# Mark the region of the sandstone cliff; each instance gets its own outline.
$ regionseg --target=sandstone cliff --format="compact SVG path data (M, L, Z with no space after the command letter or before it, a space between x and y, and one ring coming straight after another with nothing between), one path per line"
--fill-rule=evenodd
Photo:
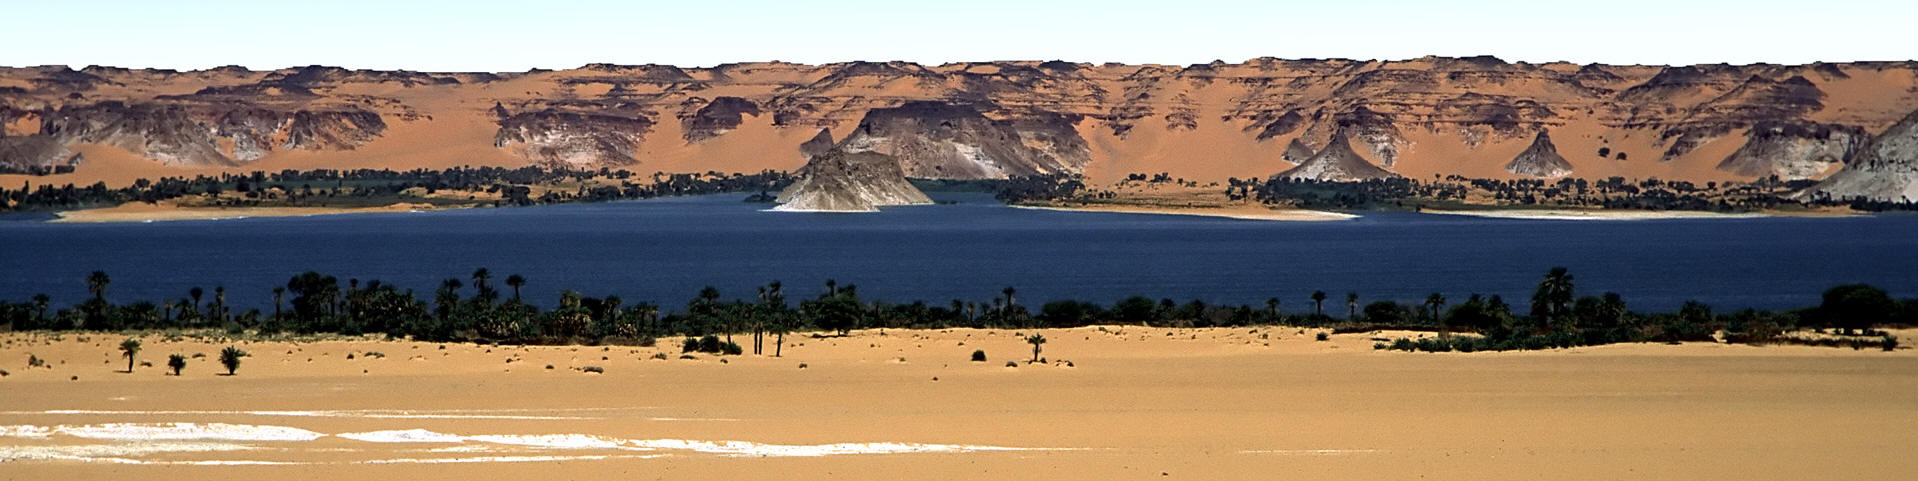
M1489 57L1429 57L1399 61L1257 59L1183 66L1037 62L973 62L931 66L902 62L855 62L809 65L776 62L729 64L708 68L594 64L571 70L506 73L386 72L315 66L261 72L232 67L198 71L47 67L0 68L0 119L8 137L44 136L90 158L75 173L49 180L83 182L137 162L176 167L182 175L261 168L403 168L466 165L544 165L674 172L793 170L807 162L796 148L826 127L845 134L845 149L890 154L913 177L984 178L1044 173L1084 174L1095 183L1159 171L1195 181L1268 176L1306 160L1304 153L1342 133L1360 157L1395 174L1413 176L1523 177L1504 167L1537 142L1532 133L1549 128L1553 146L1575 176L1707 181L1764 177L1821 178L1856 157L1864 140L1918 108L1918 62L1865 62L1845 64L1636 66L1512 63ZM55 155L10 154L0 165L63 163ZM93 162L96 153L116 161Z
M1863 198L1880 201L1905 202L1918 201L1918 112L1914 112L1879 136L1873 138L1861 148L1856 158L1837 172L1801 194L1808 196L1826 196L1837 199Z

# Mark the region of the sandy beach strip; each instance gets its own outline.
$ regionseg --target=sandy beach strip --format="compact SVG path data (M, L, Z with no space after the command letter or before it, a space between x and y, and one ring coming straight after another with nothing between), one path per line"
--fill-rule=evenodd
M186 207L137 203L128 203L113 207L57 212L58 217L47 222L71 223L157 222L164 221L239 219L258 217L292 217L341 214L406 212L439 209L433 205L420 203L406 203L375 207L349 208L327 207Z
M1325 211L1294 209L1281 210L1258 208L1202 207L1123 206L1113 205L1095 205L1068 207L1054 206L1009 205L1016 208L1053 211L1167 215L1180 215L1252 220L1277 221L1335 221L1357 219L1360 215Z
M1725 213L1698 211L1599 210L1561 209L1499 209L1497 210L1424 210L1420 213L1446 215L1453 215L1505 219L1534 220L1652 220L1675 219L1746 219L1772 217L1777 215L1762 213Z

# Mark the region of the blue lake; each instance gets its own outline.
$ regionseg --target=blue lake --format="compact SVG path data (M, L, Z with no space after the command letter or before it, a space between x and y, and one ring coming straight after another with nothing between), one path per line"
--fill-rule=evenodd
M822 292L825 278L856 285L864 298L899 302L922 299L942 306L953 299L985 301L1012 285L1024 305L1062 297L1107 302L1132 295L1254 305L1276 296L1290 312L1309 310L1311 291L1326 290L1341 305L1344 292L1357 292L1364 301L1391 299L1415 302L1436 291L1457 302L1472 293L1499 294L1521 307L1544 272L1555 265L1570 268L1581 294L1620 292L1634 309L1671 309L1692 298L1725 310L1744 307L1777 308L1814 305L1823 289L1839 283L1864 282L1883 286L1899 297L1918 296L1918 216L1600 221L1507 220L1406 213L1364 213L1361 219L1338 222L1273 222L1182 216L1041 211L1006 207L981 194L934 194L950 204L897 208L874 214L776 213L729 195L608 203L431 212L113 224L59 224L22 221L0 222L0 298L19 302L45 292L61 307L85 299L84 275L99 268L112 276L109 299L120 301L184 298L189 287L225 285L235 306L270 308L272 287L309 268L342 278L376 279L414 289L425 299L443 278L466 278L477 267L491 268L497 282L514 273L528 277L527 300L551 306L562 289L662 303L675 310L705 285L718 286L727 297L752 297L754 286L781 279L791 298Z

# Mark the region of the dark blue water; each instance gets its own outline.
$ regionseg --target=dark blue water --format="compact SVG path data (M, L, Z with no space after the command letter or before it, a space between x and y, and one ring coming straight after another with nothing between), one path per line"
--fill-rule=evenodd
M417 289L424 299L446 277L466 279L476 267L490 267L497 283L513 272L528 277L528 300L551 306L561 288L679 307L703 286L716 285L729 297L751 298L754 285L783 280L790 297L813 295L827 278L858 285L863 298L893 301L987 300L1013 285L1024 303L1065 297L1106 302L1132 295L1257 304L1277 296L1288 310L1306 310L1312 290L1325 290L1336 300L1353 291L1365 299L1421 300L1434 291L1456 301L1472 293L1501 294L1520 306L1548 267L1569 266L1581 293L1621 292L1634 309L1670 309L1692 298L1721 309L1794 307L1815 304L1823 288L1850 281L1878 284L1900 297L1918 296L1918 216L1672 220L1619 222L1503 220L1403 213L1371 213L1349 222L1267 222L1180 216L1056 212L1008 208L980 195L935 195L958 204L899 208L876 214L809 214L764 212L732 195L610 203L433 212L120 224L0 223L0 298L19 302L46 292L61 306L85 299L84 275L98 268L112 275L109 299L120 301L184 298L189 287L225 285L235 306L270 307L272 287L309 268L346 278L375 279Z

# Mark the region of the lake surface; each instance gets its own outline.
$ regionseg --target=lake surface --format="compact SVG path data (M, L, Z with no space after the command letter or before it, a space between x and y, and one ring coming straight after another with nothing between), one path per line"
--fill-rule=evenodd
M185 298L189 287L225 285L235 306L271 309L271 288L306 270L415 288L424 300L446 277L466 279L475 268L488 267L498 286L509 273L525 275L527 300L551 306L561 289L656 302L676 311L704 285L718 286L727 298L752 298L755 286L783 280L790 299L816 295L826 279L857 285L863 298L897 302L919 299L943 306L953 299L988 301L1007 286L1016 286L1021 305L1064 298L1109 302L1132 295L1255 305L1277 296L1287 311L1308 311L1310 292L1324 289L1340 305L1345 292L1357 292L1364 303L1385 298L1416 303L1436 291L1456 303L1472 293L1500 294L1522 309L1543 272L1556 265L1570 268L1580 294L1621 293L1634 310L1666 310L1695 298L1719 309L1796 307L1815 304L1824 288L1849 281L1876 284L1901 297L1918 296L1918 216L1597 221L1515 220L1404 213L1370 213L1344 222L1277 222L1181 216L1043 211L1005 207L980 194L934 194L950 204L896 208L875 214L769 213L735 195L497 209L117 224L60 224L20 221L0 222L0 298L19 302L46 292L62 307L85 299L87 273L99 268L112 276L108 297L117 302Z

